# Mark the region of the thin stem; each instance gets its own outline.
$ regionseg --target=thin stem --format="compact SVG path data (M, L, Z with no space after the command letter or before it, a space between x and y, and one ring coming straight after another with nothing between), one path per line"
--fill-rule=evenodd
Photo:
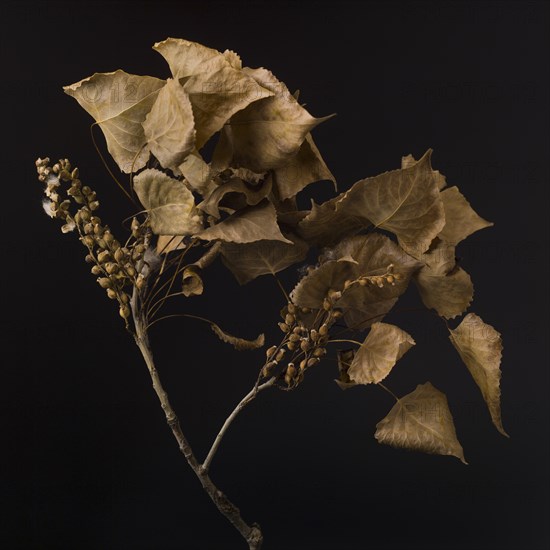
M279 287L287 302L290 302L290 299L287 293L278 277L277 278L276 274L272 274L275 279Z
M359 342L355 340L349 339L332 339L327 342L328 343L352 343L360 346L363 345Z
M151 378L153 387L158 397L167 422L178 444L180 450L203 487L220 512L231 522L247 542L250 550L261 550L263 538L260 528L257 524L248 525L242 518L239 509L229 500L225 494L218 489L196 458L189 443L183 433L178 418L169 401L168 395L164 389L155 366L148 338L145 319L137 290L134 288L131 305L135 329L135 341L142 354Z
M273 385L277 378L274 376L264 383L260 385L255 385L252 389L239 403L225 421L222 427L217 435L207 456L203 463L202 468L204 472L208 472L211 463L215 455L226 432L234 420L243 408L254 399L259 392Z
M384 389L387 392L398 402L399 402L399 398L388 388L380 382L378 382L377 385Z

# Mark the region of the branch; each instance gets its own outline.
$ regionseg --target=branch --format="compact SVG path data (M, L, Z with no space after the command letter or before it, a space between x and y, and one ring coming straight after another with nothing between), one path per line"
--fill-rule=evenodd
M201 468L205 473L208 472L210 465L226 432L233 421L243 408L256 397L259 392L273 385L277 378L274 376L266 382L260 385L255 385L249 393L243 398L225 421L222 427L217 435L207 456Z
M261 550L263 538L259 525L255 524L249 525L242 519L239 509L215 485L207 474L205 469L200 465L182 431L178 418L169 401L168 395L164 389L154 363L146 329L146 320L144 316L144 312L140 310L139 296L135 286L131 301L131 307L135 328L135 341L141 352L151 377L153 387L157 395L169 426L178 444L180 451L185 457L189 465L197 476L201 484L218 509L233 525L248 543L250 550Z

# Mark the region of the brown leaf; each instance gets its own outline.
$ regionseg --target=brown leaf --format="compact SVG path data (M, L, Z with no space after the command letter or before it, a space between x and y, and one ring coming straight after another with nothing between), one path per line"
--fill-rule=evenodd
M184 269L182 279L182 293L187 297L199 295L203 293L204 288L202 279L199 274L198 270L195 266L191 265Z
M375 226L392 232L397 235L400 245L410 254L419 254L427 250L435 236L440 232L445 223L443 206L435 176L430 163L431 149L417 162L406 168L387 172L377 176L359 181L345 194L336 208L341 208L348 215L371 222Z
M457 244L473 233L481 229L492 226L494 224L485 220L478 215L471 207L469 203L455 185L441 192L441 197L445 212L445 224L438 236L442 240L453 245Z
M424 267L415 275L414 279L419 291L422 300L425 306L431 309L435 309L440 316L451 319L463 313L469 306L473 298L474 289L470 276L457 265L454 269L445 275L434 274L430 268Z
M233 115L254 102L273 95L273 93L261 86L243 70L235 68L235 56L230 54L225 55L215 50L181 39L169 38L162 42L155 44L154 49L160 53L167 61L174 77L182 82L185 91L189 96L192 105L195 122L197 148L200 149L213 134L220 130Z
M166 235L158 235L156 249L157 254L167 254L173 251L185 248L183 236Z
M255 80L272 97L258 96L255 101L234 115L223 130L225 145L231 151L232 165L236 167L245 167L257 172L278 168L288 163L299 150L307 135L314 127L330 117L316 118L310 115L294 98L283 83L278 81L271 72L264 69L254 69L244 68L243 72Z
M255 340L249 340L237 337L234 336L222 330L219 326L214 323L211 323L211 327L213 331L223 342L231 344L237 351L255 350L265 345L265 338L264 334L260 334Z
M362 218L357 218L348 214L343 210L336 208L339 202L345 194L342 194L319 205L315 204L312 200L312 206L311 210L298 224L297 231L300 236L309 243L320 247L333 245L339 242L343 238L347 236L356 234L361 229L371 224Z
M198 152L195 150L184 159L184 160L178 167L179 172L181 172L192 189L204 197L211 193L216 188L216 184L212 180L212 174L209 166Z
M289 243L293 242L285 238L281 232L277 224L275 209L271 203L264 199L260 204L242 209L219 223L201 231L197 236L202 239L207 241L216 240L238 243L248 243L263 240L275 240Z
M168 79L165 85L158 94L154 104L142 124L147 142L152 152L164 168L168 168L177 173L179 166L194 148L195 134L194 121L192 107L189 98L177 80Z
M446 183L446 177L437 170L433 170L433 173L436 180L436 184L439 190L445 189ZM415 160L413 156L410 153L409 155L402 157L402 162L401 167L402 169L411 167L412 166L419 161Z
M378 322L372 324L368 335L361 346L356 352L347 374L352 381L359 384L379 383L389 374L396 363L415 343L412 337L402 329L390 324Z
M232 194L237 194L243 207L247 205L256 205L270 194L272 187L272 177L268 176L264 181L255 186L247 183L238 177L234 177L226 183L224 183L214 188L210 195L202 202L197 206L208 214L216 218L220 218L219 206L227 195Z
M151 231L159 235L193 235L202 229L201 213L195 206L193 194L183 183L156 169L146 169L135 176L133 180L136 193L140 201L147 210L150 218Z
M455 329L450 331L450 339L453 345L457 350L479 388L488 407L494 425L502 435L509 437L503 427L501 418L500 391L500 381L501 375L500 366L503 346L500 333L495 330L492 326L485 323L475 314L469 313Z
M287 163L274 170L275 187L277 188L279 196L282 200L295 196L308 185L311 183L323 180L331 181L335 186L336 180L324 162L318 149L315 145L312 137L309 132L295 156L290 159Z
M78 102L94 119L104 134L109 152L121 170L127 173L138 170L146 164L150 154L142 124L153 105L159 92L165 86L165 81L153 77L128 74L121 70L108 73L97 73L76 83L63 88L66 93L75 98Z
M379 443L386 444L399 448L424 452L432 454L451 455L457 457L466 465L462 447L457 438L453 421L445 395L428 382L418 385L413 392L398 400L386 417L377 424L375 436Z
M455 246L444 241L440 240L440 238L436 237L427 251L417 256L417 259L426 265L429 269L429 274L432 276L443 276L453 270L456 264L455 250Z
M223 243L221 250L222 260L241 285L245 284L259 276L266 274L274 274L304 259L308 250L308 245L298 237L287 235L292 244L279 241L269 241L263 240L245 244Z

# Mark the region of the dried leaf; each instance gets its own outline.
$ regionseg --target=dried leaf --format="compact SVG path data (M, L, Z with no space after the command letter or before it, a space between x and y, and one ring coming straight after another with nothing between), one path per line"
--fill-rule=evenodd
M291 301L300 307L317 309L321 308L329 290L342 291L345 281L353 277L356 261L349 257L339 259L327 261L312 271L300 280L293 290L290 295Z
M182 282L182 293L187 297L199 295L203 293L204 288L202 280L200 276L196 267L191 265L184 269L183 273Z
M219 326L214 323L211 323L211 327L213 331L223 342L231 344L237 351L255 350L265 345L265 337L263 333L258 336L255 340L249 340L237 337L234 336L222 330Z
M439 239L437 236L432 242L428 250L422 254L418 255L417 259L426 265L429 269L429 274L432 276L443 276L453 270L456 264L455 250L455 246Z
M245 167L257 172L278 168L288 163L299 150L307 135L314 127L330 117L316 118L310 115L294 98L283 83L278 81L271 72L264 69L254 69L244 68L243 71L257 82L263 90L269 91L271 97L257 96L255 101L234 115L223 131L226 146L231 151L232 165L236 167Z
M463 313L469 306L472 301L474 290L470 275L457 265L454 269L445 275L434 275L431 269L427 267L422 268L415 276L414 279L419 291L422 300L425 306L431 309L435 309L440 316L451 319Z
M97 73L76 83L64 87L64 92L75 98L78 102L94 119L103 131L109 152L121 170L127 173L138 170L144 166L149 157L149 149L146 145L147 141L142 124L153 105L159 92L165 86L165 81L149 76L141 76L129 74L121 70L108 73Z
M339 202L345 194L344 193L319 205L315 204L312 200L312 206L311 210L298 224L297 231L300 236L309 243L320 247L333 245L337 243L346 236L353 235L363 228L371 224L363 219L348 215L345 211L336 208Z
M139 199L149 214L151 228L154 233L160 235L193 235L202 229L201 213L195 206L193 195L182 182L175 179L156 169L146 169L134 177L134 188Z
M178 169L181 172L192 189L204 197L211 193L216 188L216 184L212 180L212 174L209 166L195 149L191 154L189 154L179 166Z
M434 170L433 173L436 180L436 184L439 190L445 189L446 183L446 177L437 170ZM402 169L411 167L418 162L410 153L409 155L402 157L402 161L401 166Z
M202 239L207 241L216 240L238 243L248 243L263 240L281 241L291 243L293 242L285 238L281 232L277 224L275 209L271 203L264 199L260 204L242 209L219 223L201 231L197 236Z
M195 132L192 107L189 98L177 80L168 79L165 85L159 92L151 110L146 117L143 126L146 138L151 151L159 161L164 168L168 168L177 173L179 166L194 148Z
M453 345L457 350L479 388L488 407L494 425L502 435L509 437L503 427L501 418L500 389L502 346L501 335L490 325L485 323L475 314L469 313L455 329L450 331L450 339Z
M402 247L413 255L425 252L434 238L441 230L445 223L443 205L437 185L437 180L430 164L431 150L426 153L419 161L407 168L388 172L357 182L344 196L337 207L342 209L348 215L371 222L375 226L392 232L396 234Z
M275 187L277 188L280 199L283 200L295 196L308 185L311 183L323 180L331 181L335 184L336 180L324 162L318 149L315 145L310 133L308 133L298 152L285 164L274 170Z
M210 195L202 202L197 206L202 210L208 214L216 218L220 218L219 205L228 194L237 194L241 200L241 205L236 205L236 210L239 206L243 207L247 205L256 205L270 194L272 187L272 177L268 176L264 181L255 186L251 185L236 177L214 188Z
M355 356L347 373L352 381L359 384L379 383L388 375L396 363L415 343L412 337L406 332L396 326L385 323L377 322L372 324L370 331L360 348L356 351Z
M455 245L473 233L481 229L495 225L483 219L472 209L469 203L455 185L441 192L441 198L444 206L446 223L438 236L442 240L448 243Z
M164 235L159 235L157 239L157 243L156 250L157 254L167 254L173 251L185 248L184 240L184 236Z
M339 378L334 380L340 388L340 389L345 390L358 385L349 378L348 372L355 355L355 349L350 349L348 350L338 350L337 355Z
M200 149L212 135L222 128L232 116L252 103L274 94L261 86L243 70L235 69L235 56L225 55L217 51L186 40L170 38L154 45L154 49L160 53L167 61L174 77L180 80L191 101L195 121L197 149Z
M432 454L451 455L457 457L466 465L462 447L458 441L452 417L448 407L448 403L445 395L428 382L418 385L413 392L398 400L386 417L377 424L375 436L379 443L386 444L399 448L424 452Z
M304 259L308 250L308 244L297 237L286 235L287 239L292 240L292 244L279 241L267 241L263 240L245 244L223 243L221 250L223 262L242 286L259 276L266 274L274 274Z

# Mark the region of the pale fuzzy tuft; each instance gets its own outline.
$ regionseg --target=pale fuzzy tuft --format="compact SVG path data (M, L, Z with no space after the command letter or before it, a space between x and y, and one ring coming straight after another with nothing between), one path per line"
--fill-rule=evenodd
M42 206L45 212L49 217L54 218L55 216L54 204L51 200L45 199L43 199L42 204Z

